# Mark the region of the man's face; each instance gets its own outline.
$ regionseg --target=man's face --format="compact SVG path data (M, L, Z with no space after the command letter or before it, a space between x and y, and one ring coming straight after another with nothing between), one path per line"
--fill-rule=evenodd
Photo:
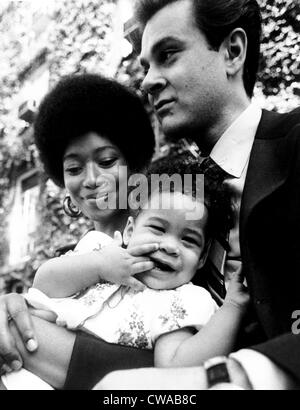
M148 92L150 101L154 108L163 130L166 135L179 137L197 135L201 133L205 136L218 120L221 110L225 103L225 94L226 74L223 56L221 52L212 50L208 44L206 38L197 27L194 19L192 1L188 0L180 0L166 6L156 13L146 24L142 39L141 63L145 69L146 75L142 87Z

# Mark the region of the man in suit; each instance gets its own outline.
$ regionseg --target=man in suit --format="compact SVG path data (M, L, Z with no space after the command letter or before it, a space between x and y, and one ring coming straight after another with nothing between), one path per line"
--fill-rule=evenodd
M300 259L299 255L300 201L300 110L284 115L263 111L254 106L251 101L258 63L260 35L260 17L259 8L255 0L212 1L180 0L170 1L140 0L137 15L142 27L141 63L146 71L143 86L155 110L165 134L173 138L188 136L195 140L202 151L208 154L228 175L225 181L231 191L235 210L235 225L230 233L229 242L230 248L224 265L225 280L230 278L241 264L248 286L255 318L259 327L259 344L250 349L243 349L227 358L216 359L217 365L207 363L208 379L213 374L212 384L230 380L247 388L283 388L300 387L300 336L292 333L293 316L300 307ZM169 389L183 385L197 387L192 380L197 379L198 388L207 388L207 381L202 368L173 370L145 370L114 373L103 380L99 387L110 388L117 385L120 375L127 380L126 387L158 388L162 385ZM221 371L222 377L214 375Z
M300 255L299 251L300 205L300 151L298 144L300 129L300 110L284 115L262 111L250 103L255 81L259 57L260 25L259 8L255 0L140 0L138 14L143 29L141 62L145 69L144 88L149 96L165 134L174 139L188 136L194 139L205 154L210 156L228 175L225 181L232 193L232 200L235 207L235 223L229 237L229 247L224 266L225 282L242 266L250 293L257 337L261 343L233 354L228 358L217 358L203 367L180 369L144 369L113 372L104 378L98 388L204 389L225 381L246 388L288 389L300 386L300 336L292 333L293 316L300 308ZM0 299L0 324L4 330L0 339L0 355L5 363L21 360L12 340L16 340L18 348L22 352L30 370L41 371L46 367L51 374L46 380L61 380L56 387L85 388L93 386L101 377L113 370L152 366L152 356L148 352L107 344L84 335L75 336L55 327L51 331L51 341L59 340L60 349L43 349L43 338L50 328L39 319L30 319L21 296L14 295ZM13 339L7 327L6 314L13 317L13 321L22 336L22 341L13 328ZM65 343L74 345L72 357L64 356L63 347ZM28 350L36 350L35 334L40 347L36 354L28 353L20 341L29 342ZM55 331L61 333L53 337Z

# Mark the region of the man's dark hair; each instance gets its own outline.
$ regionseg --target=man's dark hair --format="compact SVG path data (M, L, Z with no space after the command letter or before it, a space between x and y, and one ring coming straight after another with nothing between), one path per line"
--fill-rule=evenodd
M63 158L66 148L77 138L90 132L94 132L106 138L119 148L127 163L130 171L140 171L148 165L153 155L155 146L155 140L151 124L148 116L139 97L126 87L116 81L94 74L78 74L65 77L48 93L40 105L34 126L34 135L36 144L46 171L56 184L64 187L63 170Z
M248 96L252 97L259 63L260 44L261 36L261 15L259 6L256 0L190 0L193 4L196 25L205 36L209 44L214 50L218 50L224 39L236 28L241 28L245 31L248 41L248 45L243 75L243 80L245 89ZM142 30L150 19L160 10L166 6L179 0L136 0L135 7L135 16L140 25Z

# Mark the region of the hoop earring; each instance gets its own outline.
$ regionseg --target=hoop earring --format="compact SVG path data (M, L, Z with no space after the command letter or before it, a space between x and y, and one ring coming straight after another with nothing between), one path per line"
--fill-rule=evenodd
M75 206L72 202L71 197L68 195L65 196L63 203L63 209L65 213L69 216L73 218L76 218L80 216L81 214L81 213L80 209Z

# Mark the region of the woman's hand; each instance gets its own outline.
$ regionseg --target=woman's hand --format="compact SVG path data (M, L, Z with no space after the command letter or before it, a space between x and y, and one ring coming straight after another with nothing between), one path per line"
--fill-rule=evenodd
M38 346L34 333L30 314L24 298L20 294L11 294L0 296L0 373L5 373L14 370L18 370L21 368L23 361L21 355L17 349L15 340L9 326L9 321L12 320L20 335L26 349L30 352L36 351Z

